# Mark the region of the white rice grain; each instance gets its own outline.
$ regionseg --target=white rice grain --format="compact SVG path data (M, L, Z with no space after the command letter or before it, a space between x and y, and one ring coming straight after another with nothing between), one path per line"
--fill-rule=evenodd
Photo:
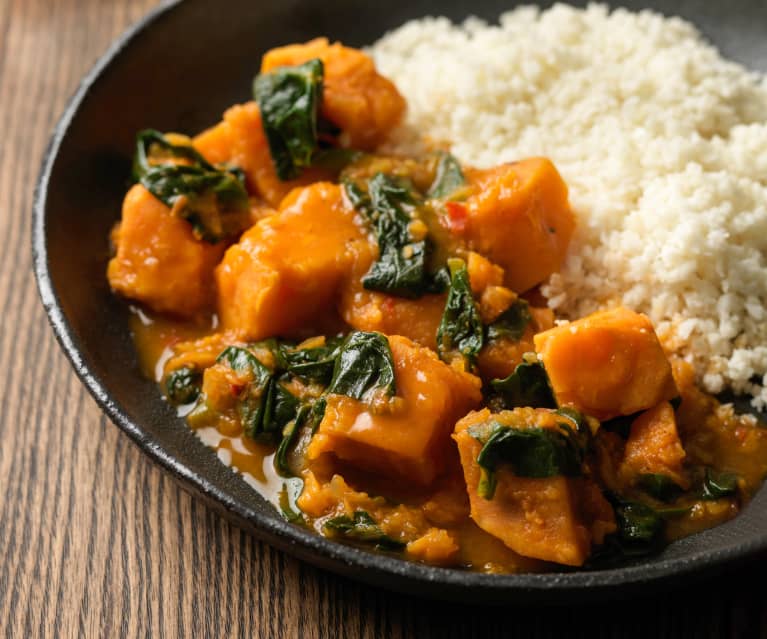
M558 4L546 12L526 6L502 15L497 26L473 18L458 26L441 17L408 22L376 43L371 50L379 69L396 83L410 104L406 123L395 134L392 145L399 151L419 150L425 138L450 142L457 158L474 166L488 166L528 156L546 155L555 162L568 184L579 224L565 267L542 288L552 308L570 318L621 303L648 314L668 346L694 364L702 386L714 393L727 387L752 396L755 407L767 406L767 80L721 57L688 22L647 11L636 13L593 4L584 10Z

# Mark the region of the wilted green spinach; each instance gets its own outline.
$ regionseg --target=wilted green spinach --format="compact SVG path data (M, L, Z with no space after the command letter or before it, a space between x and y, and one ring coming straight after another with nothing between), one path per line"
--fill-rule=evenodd
M323 528L335 536L354 541L375 545L376 549L387 550L400 550L405 547L405 544L386 535L372 517L366 511L356 510L352 516L342 515L331 518L324 522Z
M133 168L134 178L163 203L170 207L176 215L190 222L196 237L214 243L243 230L250 222L248 195L240 174L236 169L217 168L206 161L192 146L171 144L163 134L154 130L148 129L138 133Z
M585 452L583 443L577 432L568 425L564 424L558 429L534 427L518 428L502 424L495 420L469 427L467 432L483 445L476 460L482 472L477 490L479 495L486 499L492 499L496 486L496 472L501 465L508 465L515 475L522 477L543 478L561 475L568 476L576 476L580 474Z
M465 262L459 259L449 259L448 264L451 276L451 281L445 308L438 328L436 340L439 354L442 359L449 362L456 356L462 357L470 370L474 368L477 356L483 345L484 327L476 304L473 297L467 269Z
M282 180L289 180L298 177L304 168L311 166L314 155L318 148L318 114L322 98L324 70L322 60L312 59L300 65L276 68L272 71L258 75L254 81L253 92L261 113L263 126L277 175Z

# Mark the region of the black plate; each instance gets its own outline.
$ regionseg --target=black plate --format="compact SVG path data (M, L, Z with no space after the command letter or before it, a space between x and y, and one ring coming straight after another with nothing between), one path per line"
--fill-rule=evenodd
M406 20L429 14L444 14L459 20L469 11L491 20L514 4L497 0L476 1L467 6L458 1L418 0L369 3L353 0L256 2L250 0L168 2L132 28L113 45L81 83L56 128L43 163L35 198L33 233L34 264L42 300L57 337L78 374L105 412L153 459L195 493L259 537L307 561L354 578L411 593L479 602L596 600L636 592L649 585L672 585L767 550L767 490L762 490L746 510L734 521L675 543L657 557L620 569L540 575L485 575L425 566L344 546L288 524L242 480L201 443L160 397L155 384L141 377L127 325L126 307L110 293L105 277L109 230L118 217L126 187L135 132L148 126L162 130L198 131L217 121L226 106L249 99L249 88L263 52L271 47L324 34L356 46L365 45ZM634 10L647 6L693 20L726 54L757 70L767 70L767 7L762 0L687 0L628 4Z

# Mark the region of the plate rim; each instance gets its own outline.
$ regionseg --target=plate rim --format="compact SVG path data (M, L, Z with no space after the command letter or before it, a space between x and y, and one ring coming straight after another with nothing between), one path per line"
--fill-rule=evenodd
M50 274L46 239L48 186L61 146L80 107L109 66L124 53L139 35L183 4L185 0L166 0L126 28L109 46L80 81L56 123L43 155L34 190L31 231L33 268L39 296L56 339L80 380L112 423L125 433L152 461L174 477L185 490L203 498L206 503L260 539L300 559L338 574L388 589L423 596L465 601L467 592L472 592L470 599L491 604L508 603L511 594L516 602L538 602L555 603L567 594L567 602L613 599L628 593L637 593L650 584L664 587L722 572L725 568L767 551L767 532L750 537L746 543L709 552L699 551L688 556L658 560L651 563L591 571L579 570L557 573L486 574L457 569L436 567L365 550L334 541L275 517L269 518L219 489L156 443L142 427L129 418L122 406L112 398L106 383L90 370L82 355L83 350L62 308Z

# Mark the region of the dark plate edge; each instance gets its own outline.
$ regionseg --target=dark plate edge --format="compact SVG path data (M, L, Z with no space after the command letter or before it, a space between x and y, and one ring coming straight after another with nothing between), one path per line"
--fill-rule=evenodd
M105 413L149 457L176 478L186 490L202 498L218 511L240 525L244 523L255 536L305 561L343 575L392 590L434 598L492 603L571 603L622 598L629 594L656 594L660 587L666 588L721 572L731 564L742 563L756 555L767 553L767 534L740 546L712 553L702 552L683 558L660 560L650 565L629 566L601 571L539 574L489 575L429 566L376 554L334 542L285 522L265 518L257 512L228 497L203 477L196 474L154 443L141 427L131 421L120 406L112 400L102 380L92 374L82 359L78 342L63 312L49 274L45 233L45 213L48 183L60 146L79 107L106 68L140 33L181 4L183 0L166 0L121 34L91 68L67 103L44 153L33 196L32 239L33 265L39 296L57 340L80 379ZM649 584L655 588L647 593Z

